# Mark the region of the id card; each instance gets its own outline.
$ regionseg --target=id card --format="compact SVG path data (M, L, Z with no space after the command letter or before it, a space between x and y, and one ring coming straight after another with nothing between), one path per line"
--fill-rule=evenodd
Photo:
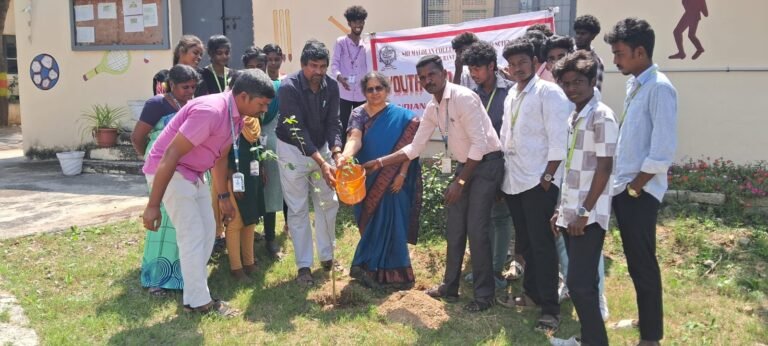
M245 192L245 179L244 175L240 172L237 172L232 175L233 192Z
M250 162L250 175L253 176L259 176L260 172L260 167L259 162L260 161L254 160Z
M447 174L451 173L452 169L451 159L449 158L443 158L441 161L441 171L443 174Z
M356 75L349 75L347 78L348 85L349 84L354 84L356 81Z
M268 135L262 135L258 137L261 145L266 147L267 145Z

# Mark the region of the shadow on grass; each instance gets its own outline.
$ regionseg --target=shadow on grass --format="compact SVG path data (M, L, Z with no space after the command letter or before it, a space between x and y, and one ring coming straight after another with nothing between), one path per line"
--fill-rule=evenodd
M172 319L161 323L152 324L148 326L143 325L138 327L122 331L112 336L107 343L109 345L152 345L167 344L171 343L181 345L204 345L204 340L203 336L195 326L200 322L200 316L192 317L179 315Z

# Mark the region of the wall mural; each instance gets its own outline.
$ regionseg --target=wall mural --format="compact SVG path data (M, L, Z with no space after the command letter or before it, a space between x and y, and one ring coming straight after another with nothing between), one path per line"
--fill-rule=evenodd
M674 38L678 52L668 57L670 59L685 59L686 55L683 44L683 33L687 28L688 32L688 37L696 49L691 59L695 60L705 51L700 41L696 35L699 22L703 16L708 18L708 11L705 0L682 0L684 12L673 31Z
M109 51L105 52L99 64L83 75L83 80L88 81L100 73L107 73L117 75L125 73L129 68L131 59L128 51L124 51Z
M59 66L55 58L48 54L40 54L32 59L30 66L30 76L35 86L41 90L50 90L57 84L60 74Z

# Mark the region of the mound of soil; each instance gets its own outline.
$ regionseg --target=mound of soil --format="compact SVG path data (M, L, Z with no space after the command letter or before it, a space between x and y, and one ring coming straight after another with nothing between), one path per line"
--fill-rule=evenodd
M430 297L421 291L411 290L405 291L395 292L379 306L378 312L390 320L407 325L415 326L420 328L437 329L445 322L449 319L444 303Z

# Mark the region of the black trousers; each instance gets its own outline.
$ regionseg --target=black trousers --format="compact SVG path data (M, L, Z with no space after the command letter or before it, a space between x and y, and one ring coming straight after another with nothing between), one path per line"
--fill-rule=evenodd
M586 345L609 345L605 325L600 312L599 303L599 284L598 267L606 231L595 222L586 226L582 236L569 236L562 229L569 261L567 277L567 285L581 325L581 342Z
M346 133L351 112L355 108L363 104L365 102L361 102L349 101L344 99L340 99L339 108L339 113L341 122L342 130L341 132L342 148L346 142Z
M637 198L630 197L626 190L613 197L612 204L621 236L629 272L635 287L639 317L640 336L642 340L657 341L663 339L663 310L661 276L656 256L656 225L660 202L650 194L644 192Z
M546 192L540 184L522 193L511 195L507 195L506 198L515 229L516 243L523 242L520 246L525 250L522 254L525 261L525 269L523 279L523 286L526 293L533 301L541 307L541 314L560 316L560 307L557 290L559 277L558 272L558 260L554 236L551 230L550 220L553 215L557 201L559 190L553 183Z
M264 214L264 227L265 237L266 241L274 241L276 237L275 229L276 225L276 212L272 212ZM284 223L287 224L287 206L284 201L283 206Z
M491 225L491 210L503 179L504 169L504 160L499 158L493 160L481 162L475 169L470 179L465 185L459 200L447 206L447 249L445 274L443 283L445 291L448 295L458 295L459 287L461 280L461 270L467 239L469 240L473 278L475 300L488 301L494 299L495 287L493 272L492 249L490 241ZM457 175L460 171L461 166L457 170Z

